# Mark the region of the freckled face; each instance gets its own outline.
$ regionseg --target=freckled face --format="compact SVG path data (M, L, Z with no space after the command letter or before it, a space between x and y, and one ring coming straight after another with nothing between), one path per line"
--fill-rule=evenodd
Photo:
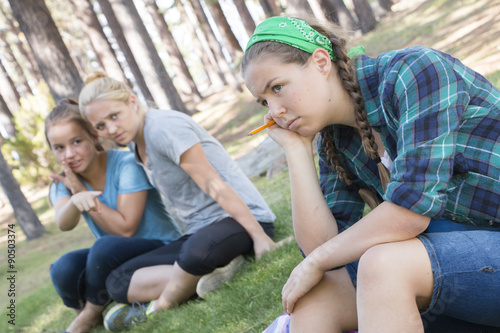
M329 124L351 124L352 116L352 105L337 76L336 68L329 59L325 61L324 57L318 61L312 60L317 58L311 57L306 64L302 66L293 63L283 64L276 56L265 56L252 60L248 65L244 77L246 86L256 99L258 103L268 107L271 115L280 127L296 132L304 136L312 136Z
M85 114L88 120L101 136L108 138L122 145L125 145L132 141L134 141L140 130L141 123L140 112L135 102L126 103L118 101L108 100L97 100L87 105L85 109Z
M248 66L244 76L245 83L249 90L256 99L258 103L269 108L270 114L280 127L296 132L304 136L309 136L314 134L324 127L316 116L316 114L319 110L321 100L317 86L317 75L307 63L304 67L296 64L284 64L275 57L261 57L251 62Z
M70 167L73 172L81 174L85 172L93 162L97 152L94 141L85 130L75 123L71 122L60 122L52 125L48 131L47 136L52 150L57 160L57 161Z

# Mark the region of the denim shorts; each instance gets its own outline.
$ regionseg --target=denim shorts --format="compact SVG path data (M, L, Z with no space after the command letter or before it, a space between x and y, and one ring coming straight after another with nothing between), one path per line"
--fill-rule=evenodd
M465 228L460 225L455 228L453 222L446 223L441 220L432 222L439 222L446 226L442 231L435 228L416 236L424 245L430 257L434 279L434 287L431 302L428 308L421 313L426 332L500 332L493 327L500 327L500 228ZM345 266L356 287L357 262Z

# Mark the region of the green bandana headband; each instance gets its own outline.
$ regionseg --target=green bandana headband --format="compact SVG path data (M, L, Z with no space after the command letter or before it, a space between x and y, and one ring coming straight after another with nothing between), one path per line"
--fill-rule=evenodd
M269 18L258 25L254 33L250 39L245 50L246 51L253 45L259 42L268 41L273 41L286 44L295 47L311 54L318 48L323 48L328 52L332 61L336 61L336 57L333 52L332 45L328 38L314 29L306 22L302 20L286 17L277 17ZM364 53L364 47L358 46L348 51L348 56L352 58L359 54Z

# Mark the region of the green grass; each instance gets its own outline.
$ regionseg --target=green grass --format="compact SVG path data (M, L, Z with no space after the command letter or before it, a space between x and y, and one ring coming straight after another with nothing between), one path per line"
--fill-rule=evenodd
M500 87L500 70L485 76L491 83L497 87Z
M235 278L220 289L208 295L206 300L192 300L183 305L159 314L152 320L133 330L135 332L210 332L261 332L277 316L282 312L280 297L281 289L292 269L301 259L296 243L291 242L258 260L248 257L245 265ZM51 262L63 254L71 250L91 246L93 239L84 223L71 232L58 232L52 223L44 237L28 242L21 242L17 248L18 252L19 264L16 284L25 291L19 293L16 299L16 325L12 326L4 319L0 321L0 332L61 332L67 327L74 317L73 311L64 307L51 284L48 271ZM273 179L269 180L262 178L255 180L255 184L277 216L275 240L280 240L292 234L291 215L288 174L285 170ZM8 285L2 272L0 287L5 291ZM105 332L104 327L99 327L92 332ZM6 314L3 310L2 318L6 318Z

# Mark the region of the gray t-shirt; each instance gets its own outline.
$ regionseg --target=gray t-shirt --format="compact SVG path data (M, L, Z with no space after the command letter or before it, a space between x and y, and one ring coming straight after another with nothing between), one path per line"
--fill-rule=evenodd
M271 222L275 221L275 216L256 188L231 158L222 145L204 129L187 115L178 111L150 109L147 113L144 129L144 135L146 144L147 168L141 163L136 150L135 142L129 143L129 148L135 153L137 162L144 167L151 184L158 189L163 196L168 212L174 216L176 220L184 224L187 234L192 234L203 227L229 216L225 210L199 187L183 169L179 166L181 155L198 143L200 143L208 160L223 180L233 188L247 205L256 219L261 222Z

